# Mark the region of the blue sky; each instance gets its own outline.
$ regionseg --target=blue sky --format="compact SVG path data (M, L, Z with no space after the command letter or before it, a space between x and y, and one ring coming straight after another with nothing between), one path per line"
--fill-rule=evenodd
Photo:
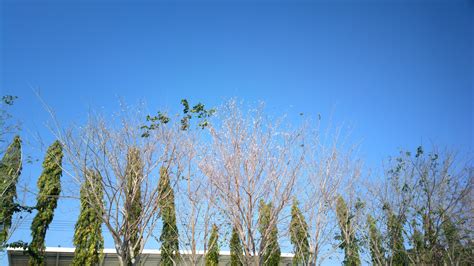
M248 102L265 101L269 114L297 114L301 112L310 117L321 113L323 121L331 120L336 124L344 123L351 127L353 141L361 143L360 154L367 162L369 167L378 167L382 159L397 153L399 148L414 149L420 144L446 146L459 151L472 153L474 124L473 95L474 73L474 5L472 1L451 0L413 1L141 1L125 1L17 1L3 0L0 6L1 17L0 93L20 96L12 113L23 122L23 138L34 142L33 133L39 133L47 145L53 138L44 125L48 116L34 92L39 90L43 99L56 111L61 121L82 121L90 106L117 110L119 96L131 104L144 99L151 110L176 108L182 97L214 107L233 96ZM68 239L55 234L47 239L49 245L70 246ZM39 167L31 165L24 175L34 181L39 175ZM65 206L62 211L67 217L68 210Z

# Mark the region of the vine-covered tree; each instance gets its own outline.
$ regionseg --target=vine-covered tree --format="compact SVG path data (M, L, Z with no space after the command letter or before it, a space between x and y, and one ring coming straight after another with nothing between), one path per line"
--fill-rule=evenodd
M383 265L385 261L384 256L383 242L381 234L376 225L376 222L374 218L369 214L367 218L367 222L369 231L369 247L371 258L371 260L373 265Z
M104 241L101 228L102 222L102 208L95 205L99 200L95 200L95 196L102 200L103 196L103 191L100 173L92 170L86 170L84 174L89 176L85 179L81 187L80 194L80 214L75 226L75 231L73 241L75 248L74 256L72 264L76 266L89 265L98 265L102 258L102 253L104 246Z
M10 236L10 230L12 223L12 217L15 211L16 206L15 201L17 195L16 186L20 174L22 169L21 141L19 136L15 136L12 143L8 147L3 157L0 162L0 247L3 246Z
M413 248L410 253L411 253L412 261L413 262L420 264L423 262L423 256L425 248L424 237L423 233L418 230L416 220L413 220L411 224L411 225L413 229L413 233L410 239L412 244Z
M176 223L175 200L174 193L169 176L168 171L164 166L160 170L160 178L158 187L159 195L159 205L161 209L161 213L163 225L162 231L160 236L161 248L161 265L168 266L175 265L179 257L179 232Z
M357 242L355 229L352 224L352 215L345 201L342 196L339 196L337 200L336 207L336 213L338 221L339 226L341 231L341 242L340 247L344 249L345 256L344 261L344 265L351 265L349 266L361 265L359 254L359 247Z
M206 266L217 266L219 261L219 254L220 250L218 240L218 229L216 225L214 223L211 230L211 234L209 239L208 244L209 249L208 250L205 258L206 262L205 261Z
M140 222L140 218L142 214L143 205L141 200L141 190L143 178L143 163L140 154L140 149L133 147L128 149L127 162L125 171L126 193L131 196L126 197L125 207L128 215L128 218L125 224L126 228L126 234L125 239L129 240L130 256L128 260L127 264L132 265L137 261L138 253L139 255L142 240L140 234L142 226Z
M229 246L230 250L231 266L242 266L243 264L241 258L243 254L243 248L242 250L241 240L240 240L238 231L234 226L232 230L232 233Z
M271 203L266 204L263 200L260 200L259 213L259 229L262 239L260 243L261 265L278 265L280 261L281 252L278 241L278 234L277 223L276 219L272 219L271 213L274 211Z
M37 184L39 191L37 197L37 201L36 208L38 212L34 218L31 225L32 235L32 240L29 246L30 254L30 265L44 265L45 236L49 226L53 219L54 211L57 206L59 195L61 191L61 185L60 178L62 174L62 161L63 155L62 146L59 141L55 141L48 149L43 164L43 171L38 180Z
M445 240L446 245L444 255L444 262L448 265L454 262L461 265L468 264L473 261L469 261L469 249L464 248L462 242L461 233L460 235L459 229L457 225L453 220L453 219L449 217L445 217L442 225L443 233Z
M305 219L298 206L298 202L295 197L293 201L291 212L290 233L290 240L293 246L294 252L293 265L308 264L309 260L310 252L308 237L308 226Z
M390 245L391 257L391 262L396 265L408 265L408 260L404 243L403 230L404 223L404 219L402 216L394 214L389 208L388 211L388 218L387 225Z

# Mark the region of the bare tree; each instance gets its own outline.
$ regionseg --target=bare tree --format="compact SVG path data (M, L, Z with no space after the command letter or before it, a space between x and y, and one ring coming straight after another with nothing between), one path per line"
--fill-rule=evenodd
M180 242L186 253L186 259L182 259L181 264L188 265L205 265L204 256L207 250L207 240L213 224L220 225L222 222L218 213L214 207L213 188L208 181L207 177L198 169L197 164L207 147L202 142L202 130L189 129L182 132L183 136L180 141L179 150L181 154L177 167L180 177L176 184L176 208L176 212L180 230Z
M211 185L215 188L216 206L231 225L235 226L241 239L244 252L243 263L247 265L261 265L263 256L267 250L265 245L261 246L262 239L268 239L283 210L291 205L291 197L296 180L300 173L304 158L303 137L303 128L292 129L283 127L279 120L273 120L264 116L262 107L243 113L236 101L231 101L217 110L219 121L209 127L210 135L209 151L199 164L200 168L208 178ZM267 229L260 234L258 228L259 201L271 202L272 208L269 216Z
M321 264L330 256L337 251L337 245L334 241L334 236L339 230L335 211L336 207L336 203L339 195L344 195L349 204L353 204L356 199L356 188L361 175L362 163L356 156L356 145L347 145L344 140L340 138L342 128L334 130L321 131L319 126L306 130L305 137L305 145L306 151L304 165L304 169L297 185L295 195L301 203L303 213L308 224L310 254L302 263L306 265L316 265Z
M139 265L140 255L147 241L152 234L159 219L159 204L158 181L160 168L172 169L178 159L177 146L179 139L179 126L163 123L148 132L145 138L141 129L143 118L139 108L132 112L136 108L124 107L120 113L108 117L95 113L90 114L88 120L84 126L73 126L65 130L59 129L55 132L58 138L64 145L65 156L68 162L65 172L78 183L85 182L89 183L92 187L98 184L84 174L87 168L99 172L102 178L100 184L103 188L104 195L103 199L94 194L89 197L94 205L101 214L106 227L111 234L115 244L115 248L121 265ZM137 213L133 205L139 204L142 210ZM130 161L132 153L135 161Z
M177 201L177 217L180 229L180 242L186 253L186 258L180 262L184 265L205 265L204 257L208 249L207 240L211 231L213 224L223 226L223 222L218 213L214 207L212 196L212 189L209 185L209 183L202 180L186 180L187 185L181 184L183 190L179 190L180 197Z

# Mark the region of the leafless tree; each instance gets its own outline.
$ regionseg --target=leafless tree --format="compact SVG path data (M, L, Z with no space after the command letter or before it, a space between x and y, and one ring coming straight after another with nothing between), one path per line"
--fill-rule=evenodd
M182 247L186 253L186 258L179 262L184 265L204 265L204 256L207 250L207 241L213 224L221 224L222 221L215 207L213 193L215 190L210 184L206 176L202 174L197 165L207 147L202 142L203 132L200 128L196 130L191 128L186 131L182 131L182 137L180 141L179 150L181 155L177 165L180 177L176 184L176 212L180 236L180 242Z
M307 150L305 160L303 175L301 176L296 195L302 203L303 210L306 214L308 225L310 249L310 255L305 264L317 265L322 263L337 250L337 246L334 242L334 236L339 229L335 212L336 202L339 195L344 195L350 206L354 206L356 199L357 186L361 176L362 164L360 160L356 157L357 145L350 145L345 143L345 138L341 140L342 129L321 131L319 125L313 129L307 130L305 145ZM355 225L351 228L358 228Z
M218 109L218 122L210 125L209 129L210 133L209 149L203 160L199 162L199 167L208 178L211 185L215 188L216 206L230 224L236 227L244 249L243 263L247 265L260 265L262 257L266 247L261 245L262 239L266 239L270 236L272 225L278 224L279 216L291 203L292 193L297 178L300 173L304 157L303 128L294 129L283 126L279 119L271 119L264 116L262 107L243 113L239 104L232 100ZM267 230L260 234L258 228L258 219L259 203L261 199L273 203Z

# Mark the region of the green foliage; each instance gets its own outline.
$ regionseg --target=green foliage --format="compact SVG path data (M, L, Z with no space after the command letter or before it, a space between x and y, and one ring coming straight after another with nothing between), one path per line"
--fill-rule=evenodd
M19 98L18 97L13 95L5 95L3 96L2 97L1 102L7 105L11 105L10 106L14 104L15 100Z
M131 264L135 261L139 254L140 250L141 239L140 234L142 208L141 190L141 186L143 178L143 171L144 165L138 148L129 148L127 155L127 163L125 171L126 190L125 205L127 216L126 227L126 231L128 235L129 247L133 247L133 250L129 250L129 256L127 264Z
M231 266L242 266L241 257L243 253L243 251L241 243L239 236L238 231L235 226L233 228L229 246L230 248Z
M426 262L431 264L442 259L439 255L437 244L438 243L436 230L434 224L434 218L433 220L434 212L427 211L422 215L423 219L424 240L425 246L425 252L424 256L426 260Z
M310 251L308 238L309 236L308 230L308 226L303 215L300 210L298 206L298 200L294 199L291 211L290 234L290 240L293 245L295 255L293 259L293 265L308 264L309 260Z
M102 207L97 206L97 204L102 204L103 190L100 173L90 170L86 170L87 177L81 187L80 196L81 205L80 210L80 214L75 226L75 231L73 241L75 247L76 247L72 264L77 266L86 265L98 265L102 258L102 253L104 246L104 241L101 228L102 222Z
M16 185L22 169L21 141L19 136L15 136L12 143L9 146L0 162L0 246L3 246L9 237L9 231L11 226L13 213L16 211L16 207L15 200L17 195L16 190Z
M451 265L462 263L464 256L463 250L468 247L469 241L464 242L463 240L472 239L472 232L468 225L472 217L466 204L471 201L473 173L470 162L463 166L464 160L456 163L457 156L450 152L439 152L436 148L430 152L426 152L420 145L413 153L401 151L399 156L394 159L392 167L388 172L389 189L393 194L392 207L387 202L383 208L386 212L387 222L387 237L389 244L390 261L397 265L405 265L412 263L423 265L436 265L442 262ZM404 237L408 238L410 245L410 249L406 250ZM406 221L412 221L408 226Z
M202 103L199 103L190 108L189 102L185 99L181 99L181 103L183 107L183 115L180 120L180 126L181 130L185 131L189 129L190 125L191 119L194 118L198 119L197 126L202 129L203 129L210 125L208 119L215 113L215 109L206 109ZM148 123L147 125L143 125L141 128L144 132L141 137L149 137L151 132L152 131L157 129L161 126L166 124L170 122L170 118L165 114L159 111L156 116L147 115L146 119Z
M377 265L381 264L385 261L384 254L384 250L382 244L382 237L380 232L377 227L376 223L374 219L371 215L368 215L367 220L368 225L369 229L369 248L373 265Z
M359 254L359 248L357 240L355 235L355 231L351 224L352 216L342 196L339 196L336 203L336 213L341 231L341 241L340 248L344 249L345 254L345 258L343 264L352 266L357 265L361 265Z
M145 125L141 126L141 129L145 131L144 132L141 136L142 137L148 137L150 136L150 132L157 129L162 125L163 125L167 124L170 120L170 119L167 115L160 112L155 116L146 115L146 121L149 122L149 125Z
M9 95L3 95L0 101L0 144L2 144L5 142L5 136L7 136L12 133L15 132L20 129L20 125L15 122L12 123L10 120L13 116L8 112L7 108L12 106L18 97L17 96ZM4 152L4 148L3 144L1 147L1 152Z
M461 245L460 237L459 232L455 224L453 223L451 218L447 217L446 217L444 222L442 226L444 235L445 235L446 241L450 249L454 251L459 249Z
M208 243L208 250L205 259L205 265L208 266L218 266L220 247L219 249L218 236L218 227L214 224L212 227L211 234Z
M468 247L463 247L462 241L461 234L458 227L458 224L454 222L452 218L448 217L444 217L444 220L442 224L442 228L443 234L445 238L446 244L444 255L444 260L446 264L450 264L450 262L454 261L458 261L462 265L468 265L470 261L472 263L472 256L473 249Z
M160 170L160 178L158 187L159 195L159 204L161 211L163 226L160 237L161 247L161 261L160 265L167 266L171 266L179 257L179 234L176 222L175 199L168 172L166 168L162 167Z
M388 215L387 224L388 233L390 244L391 258L391 262L395 265L408 265L409 260L408 259L406 250L404 245L403 228L405 220L403 215L397 215L392 212L390 208L387 208L387 217Z
M272 220L272 216L273 208L271 203L266 204L261 199L259 209L259 222L258 220L260 234L261 234L260 252L261 256L261 261L263 265L273 266L274 265L278 265L280 261L281 252L278 241L278 231L276 221Z
M21 248L26 252L28 252L29 246L29 244L28 243L21 240L17 241L16 241L8 244L7 246L11 248Z
M415 261L421 263L423 260L422 256L424 255L425 250L424 237L422 233L417 229L415 224L414 229L414 231L411 237L411 240L413 248L410 253L415 256Z
M45 241L46 232L53 219L54 213L61 189L60 178L62 174L62 160L63 156L62 147L58 140L48 148L43 165L43 171L37 182L38 190L36 209L39 210L34 218L31 226L32 234L32 240L30 244L30 265L45 265L44 257Z
M212 116L215 112L215 109L212 109L206 110L204 105L201 103L199 103L195 105L190 109L188 101L185 99L181 99L181 103L183 106L183 113L184 115L180 122L181 122L181 129L184 130L188 130L190 121L193 117L193 115L199 119L198 126L202 129L203 129L209 125L209 123L207 119Z

